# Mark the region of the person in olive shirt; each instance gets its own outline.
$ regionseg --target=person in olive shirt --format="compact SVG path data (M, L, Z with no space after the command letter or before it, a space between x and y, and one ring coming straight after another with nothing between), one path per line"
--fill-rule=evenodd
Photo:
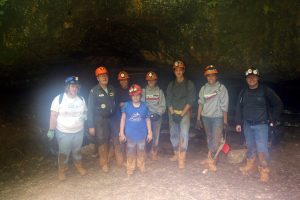
M170 139L173 147L174 155L170 160L173 161L178 161L178 168L185 168L186 153L188 146L189 133L191 113L190 112L191 108L195 101L196 97L196 92L194 84L189 80L184 77L185 65L182 61L179 60L174 62L173 67L173 71L177 79L171 82L170 82L167 88L167 104L169 115Z
M268 183L270 170L268 166L268 160L269 156L268 147L268 135L269 123L273 125L278 124L283 105L280 99L272 89L259 83L259 79L260 77L258 69L251 67L245 72L247 87L240 92L236 108L236 132L242 132L242 126L245 137L248 150L247 155L247 162L245 166L240 167L240 171L245 175L246 175L255 168L256 156L258 157L259 166L258 167L260 174L260 181Z
M101 66L95 70L95 74L97 79L99 83L91 89L88 100L88 115L87 113L89 133L91 136L95 136L96 142L98 146L99 158L99 164L101 168L104 172L109 172L108 161L108 147L110 139L112 132L116 131L115 128L112 117L115 115L116 104L115 95L116 95L114 87L108 84L108 72L106 68Z

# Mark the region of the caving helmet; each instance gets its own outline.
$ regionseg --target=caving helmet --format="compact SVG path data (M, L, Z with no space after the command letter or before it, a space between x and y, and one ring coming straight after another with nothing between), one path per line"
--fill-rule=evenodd
M142 89L139 85L135 84L134 84L130 86L129 90L129 94L130 96L134 96L142 93Z
M120 71L118 74L118 80L125 80L129 79L129 76L127 72L125 71Z
M257 69L253 67L249 67L245 72L245 76L248 77L250 75L254 75L259 77L260 75L258 69Z
M79 78L76 76L70 76L65 79L65 83L68 87L70 84L76 84L80 85Z
M104 74L108 74L108 72L106 68L107 67L101 66L99 66L95 71L95 76L98 77L100 75Z
M211 65L207 65L209 66L205 67L204 72L204 76L205 76L213 74L218 74L219 73L215 66Z
M159 79L158 78L158 77L156 73L152 71L149 71L146 75L146 76L145 80L150 81Z
M185 65L183 61L179 60L178 60L174 62L173 65L173 70L175 70L177 68L183 68L181 69L185 70Z

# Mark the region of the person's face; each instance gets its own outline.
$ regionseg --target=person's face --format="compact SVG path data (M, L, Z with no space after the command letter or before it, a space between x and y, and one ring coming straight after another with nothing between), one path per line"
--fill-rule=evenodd
M246 81L250 89L251 88L256 88L258 85L259 77L255 75L250 75L246 77Z
M102 74L98 76L97 79L101 86L102 85L107 85L108 83L108 79L109 81L108 76L107 74Z
M129 83L128 79L124 79L126 80L121 80L119 81L121 86L121 88L126 89L128 88L128 83Z
M215 84L217 80L217 78L216 74L211 74L206 76L207 80L207 82L211 85Z
M67 91L68 95L75 97L77 94L79 90L79 85L77 84L70 84Z
M175 73L176 78L183 78L184 70L184 69L180 67L176 67L174 70L174 75Z
M137 94L139 95L135 95L131 96L133 104L134 103L139 103L141 99L141 94Z
M151 89L152 88L156 86L157 80L150 80L148 81L148 85Z

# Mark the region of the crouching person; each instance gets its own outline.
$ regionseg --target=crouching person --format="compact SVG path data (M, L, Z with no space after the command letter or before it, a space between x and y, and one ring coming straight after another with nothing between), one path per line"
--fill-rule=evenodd
M50 121L49 130L47 134L48 138L52 140L55 135L58 142L59 149L58 160L58 179L62 181L66 179L65 173L68 168L68 162L70 154L72 153L73 162L76 168L80 175L85 175L86 173L85 169L82 167L80 150L82 145L84 132L84 121L86 118L86 112L87 110L85 102L83 98L78 96L78 92L80 87L78 77L71 76L65 80L66 86L64 95L63 93L55 97L52 103L51 108Z
M129 94L131 97L132 101L126 102L122 109L122 113L120 125L120 142L124 142L127 141L127 175L130 176L133 174L136 164L141 173L145 173L145 138L148 143L152 140L152 136L151 123L149 117L149 112L147 107L145 103L141 101L141 96L142 90L140 86L134 83L129 89Z

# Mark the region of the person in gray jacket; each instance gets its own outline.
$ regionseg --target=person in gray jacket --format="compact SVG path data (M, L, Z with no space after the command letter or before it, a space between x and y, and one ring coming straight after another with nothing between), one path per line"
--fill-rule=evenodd
M166 110L166 105L165 96L163 92L157 85L158 76L155 72L149 71L146 75L147 86L143 89L142 96L142 101L146 102L146 104L149 108L150 114L151 125L153 133L153 139L152 141L150 153L152 160L157 160L158 146L160 131L161 126L162 122L162 116Z
M204 71L204 75L207 79L207 83L201 87L199 94L199 98L198 103L199 103L198 110L196 128L202 128L201 117L207 137L208 151L208 158L206 163L208 164L208 169L211 171L217 171L215 155L221 143L223 136L222 132L223 128L227 128L227 123L228 121L227 116L229 100L228 93L226 87L220 83L217 79L218 70L212 65L208 65Z

